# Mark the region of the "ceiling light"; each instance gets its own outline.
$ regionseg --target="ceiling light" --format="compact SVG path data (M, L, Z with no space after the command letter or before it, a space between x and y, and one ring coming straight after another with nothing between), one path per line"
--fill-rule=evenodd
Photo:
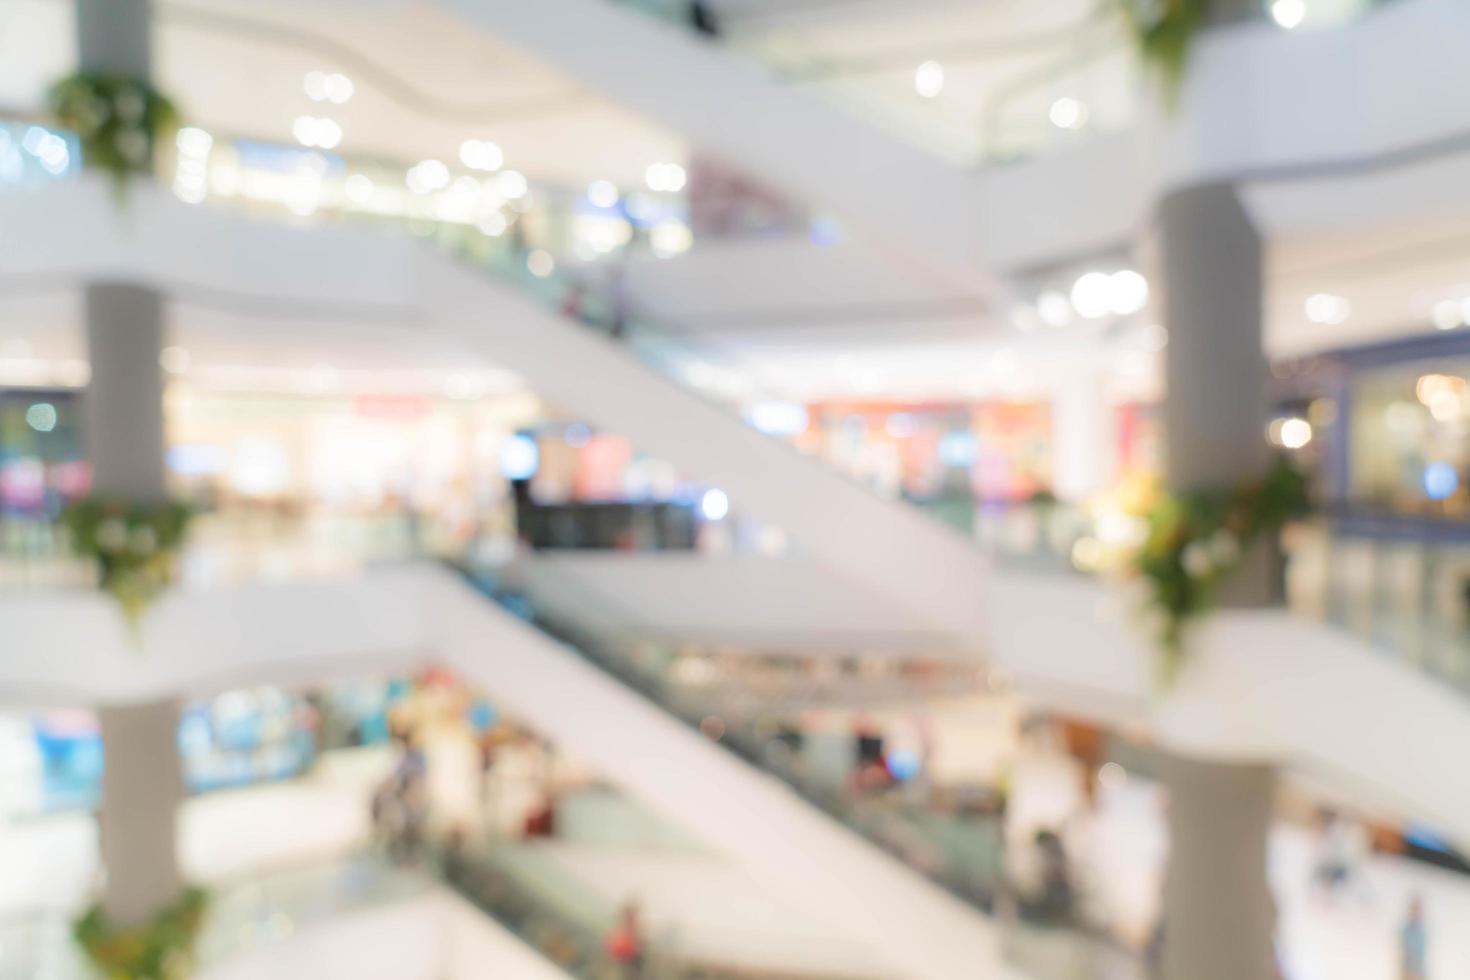
M1093 319L1105 316L1111 311L1112 305L1111 276L1100 272L1091 272L1079 277L1073 285L1070 296L1072 305L1078 314L1085 318Z
M1050 107L1048 115L1052 124L1059 128L1069 130L1078 130L1085 126L1089 117L1089 111L1087 105L1076 98L1068 97L1063 97L1055 100Z
M498 174L495 179L495 187L507 200L515 200L524 198L528 191L528 182L522 174L513 170L507 170Z
M1112 313L1119 315L1132 315L1142 310L1147 304L1149 296L1149 286L1146 278L1136 271L1126 269L1117 272L1108 277L1109 307Z
M1045 325L1053 327L1062 327L1071 323L1074 317L1074 310L1071 303L1066 296L1056 290L1049 290L1040 294L1037 300L1037 314Z
M1302 24L1307 14L1307 6L1305 0L1272 0L1269 9L1272 18L1278 26L1288 30L1294 29Z
M1308 297L1304 304L1304 314L1310 322L1327 325L1337 325L1346 321L1351 313L1351 304L1346 298L1328 293L1318 293Z
M1305 446L1311 441L1313 434L1311 425L1306 419L1294 417L1282 421L1279 432L1281 444L1288 449L1299 449Z
M463 142L460 148L460 160L469 168L481 171L494 171L499 169L503 163L503 152L497 144L491 141L470 139Z
M355 86L349 77L340 73L335 73L328 76L325 81L326 98L330 101L337 104L344 104L350 100L355 92Z
M600 179L591 182L588 187L587 198L592 204L600 208L612 208L618 203L620 196L617 186L611 181Z
M292 132L295 139L304 146L328 149L334 148L340 143L342 136L341 127L332 119L307 116L299 116L293 124Z
M1432 311L1432 321L1436 329L1444 331L1454 329L1462 325L1465 321L1462 315L1461 304L1454 300L1443 300L1435 304Z
M720 489L711 488L705 492L700 501L701 514L709 521L718 521L724 518L729 512L729 500L727 494Z
M335 148L340 142L342 137L342 129L336 122L330 119L323 118L318 120L317 137L317 145L322 148L327 149Z
M663 192L676 192L683 189L687 181L687 174L683 167L674 163L653 163L645 170L645 182L651 190Z
M934 98L941 94L945 83L944 70L941 64L932 60L921 63L915 71L914 84L916 93L923 98Z
M448 185L450 178L448 167L443 162L434 159L422 160L409 170L406 176L406 181L410 189L416 193L427 193L441 189Z
M324 72L313 70L306 74L303 81L303 87L306 95L313 101L324 101L328 96L328 83L327 76Z

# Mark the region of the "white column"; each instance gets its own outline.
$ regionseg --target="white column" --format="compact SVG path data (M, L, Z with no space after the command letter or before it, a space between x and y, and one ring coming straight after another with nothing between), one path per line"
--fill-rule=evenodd
M1262 475L1270 457L1265 436L1267 371L1262 338L1263 299L1262 242L1233 187L1219 183L1174 191L1161 202L1158 213L1165 316L1167 325L1165 423L1167 481L1174 491L1234 486ZM1274 980L1272 956L1274 917L1267 878L1266 851L1274 798L1274 773L1270 767L1242 762L1211 762L1173 758L1163 768L1169 793L1170 861L1164 893L1164 980ZM1223 597L1226 605L1261 605L1271 600L1270 547L1260 547L1246 561Z
M1163 774L1168 793L1169 861L1164 890L1163 980L1275 980L1273 947L1274 909L1265 872L1270 824L1274 809L1275 775L1271 766L1215 763L1174 757L1163 760Z
M77 63L82 70L146 80L151 74L151 29L150 0L75 0Z
M162 301L157 291L132 285L91 283L84 285L84 305L91 374L83 405L84 434L92 470L95 493L131 502L159 502L166 498L163 395L164 381L159 361L164 327Z
M1064 502L1081 502L1111 486L1116 478L1119 436L1115 410L1108 397L1108 382L1100 356L1064 371L1053 394L1051 405L1052 479L1055 495Z
M156 291L126 282L92 282L82 284L91 376L84 400L84 428L96 494L128 502L161 502L166 496L162 368L158 365L164 331L162 298ZM177 808L185 791L177 745L178 709L173 702L98 709L104 752L99 850L107 873L102 905L113 922L139 924L180 894L181 882L176 851ZM78 62L80 69L147 80L151 73L150 0L75 0Z
M104 748L103 799L100 820L100 846L107 876L102 905L110 920L125 924L139 924L180 895L182 886L176 850L177 810L185 791L177 740L179 709L172 701L138 705L103 707L98 712Z

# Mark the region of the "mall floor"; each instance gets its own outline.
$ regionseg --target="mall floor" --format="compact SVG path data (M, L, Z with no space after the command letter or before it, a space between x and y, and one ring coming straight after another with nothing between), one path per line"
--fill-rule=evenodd
M1411 894L1425 900L1431 943L1431 979L1470 977L1470 892L1470 878L1400 858L1382 856L1368 859L1354 885L1329 898L1311 879L1321 842L1300 827L1281 825L1272 839L1271 870L1280 905L1282 953L1287 980L1396 980L1397 927ZM576 840L553 841L542 853L615 903L636 889L652 918L710 953L762 944L776 961L831 967L860 961L861 953L829 924L778 905L736 868L677 840L664 847L619 845L576 832ZM387 751L375 749L329 754L305 779L200 797L187 803L182 816L183 862L190 877L207 882L225 881L271 869L331 861L361 849L369 836L368 797L393 761ZM1103 788L1094 817L1074 821L1068 836L1076 860L1087 869L1085 887L1120 926L1145 922L1153 915L1165 851L1158 788L1141 779ZM39 909L72 910L86 899L97 873L94 818L72 813L0 825L0 918ZM1048 821L1072 808L1076 782L1070 759L1037 751L1017 766L1013 805L1023 820ZM500 795L506 809L519 808L515 792Z

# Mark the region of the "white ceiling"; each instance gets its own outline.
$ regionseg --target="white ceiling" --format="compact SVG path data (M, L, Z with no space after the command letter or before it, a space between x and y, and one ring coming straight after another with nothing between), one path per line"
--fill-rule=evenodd
M350 104L329 110L346 132L342 151L407 162L432 155L452 161L463 138L494 138L511 166L538 178L579 184L600 176L636 184L650 161L685 157L682 141L479 31L465 29L434 3L158 0L157 64L164 84L206 129L286 142L294 116L327 111L304 96L301 78L313 68L352 75L358 91ZM845 235L827 248L798 237L703 242L683 259L633 263L628 286L639 306L708 351L712 361L731 361L778 393L847 397L952 396L1041 393L1076 366L1105 358L1130 392L1156 387L1156 360L1135 329L1102 339L1097 328L1020 332L1007 309L988 309L882 247ZM719 0L734 40L776 59L800 58L837 74L827 85L852 86L974 134L977 109L1002 83L1074 52L1092 0L911 0ZM1413 181L1426 197L1410 221L1368 214L1353 231L1332 226L1342 195L1297 184L1251 192L1262 215L1320 210L1314 232L1272 237L1267 327L1272 352L1289 355L1425 331L1432 300L1470 281L1470 215L1435 206L1464 160L1446 161L1443 181ZM197 364L281 363L304 368L325 364L365 376L405 366L431 372L496 371L459 352L422 344L407 327L342 323L292 323L198 308L176 310L172 323ZM69 69L72 56L71 4L65 0L0 1L0 106L35 107L46 82ZM0 300L0 345L21 341L60 359L79 357L74 298L6 297ZM912 66L927 50L946 65L947 85L941 98L921 101L913 92ZM1346 296L1353 308L1347 323L1314 325L1303 316L1303 300L1317 291ZM1375 196L1402 206L1401 194Z
M684 159L686 149L676 136L627 112L481 32L467 29L435 4L356 4L259 0L248 5L219 0L161 0L156 4L155 63L161 86L175 98L190 122L217 133L290 143L292 123L298 115L329 115L344 129L340 153L407 163L432 157L455 163L463 139L494 139L505 152L506 165L542 180L582 185L600 177L634 186L651 162ZM23 110L39 108L46 84L70 70L74 59L72 5L64 0L7 0L0 4L0 105ZM303 78L312 69L351 76L357 89L349 104L314 103L305 96Z

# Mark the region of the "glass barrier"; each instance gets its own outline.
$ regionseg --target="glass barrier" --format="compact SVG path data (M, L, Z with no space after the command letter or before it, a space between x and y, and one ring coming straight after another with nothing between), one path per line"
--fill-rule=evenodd
M1287 533L1287 597L1292 610L1334 624L1358 636L1392 656L1438 678L1463 693L1470 694L1470 539L1465 525L1447 525L1431 521L1322 517L1296 526Z
M726 965L681 952L674 936L643 936L640 961L635 968L615 957L608 942L618 926L618 910L553 861L540 856L534 847L486 841L474 845L454 844L439 847L436 864L445 883L570 975L585 980L731 980L778 980L795 975ZM819 973L801 972L809 980L824 980Z
M355 910L420 895L432 887L432 881L418 871L392 867L374 858L365 858L253 875L211 886L211 905L197 948L199 966L215 965L282 942L306 927ZM61 912L26 914L10 920L0 919L0 980L95 980L97 975L73 940L70 918Z
M784 28L779 17L747 15L737 7L704 34L716 36L726 48L770 68L777 76L958 165L971 166L1048 154L1085 140L1128 129L1136 124L1156 82L1140 65L1122 19L1105 3L1072 23L1028 31L1012 26L1008 35L954 36L953 24L938 22L926 50L911 43L853 49L848 38L835 29L828 39L821 19ZM1311 30L1343 25L1395 0L1344 0L1305 7L1293 29ZM699 30L691 0L610 0L687 30ZM1267 4L1250 16L1269 19ZM871 32L875 24L865 20L859 26ZM912 24L905 24L905 35L914 34Z
M1085 896L1073 896L1064 904L1049 894L1024 895L1009 886L1002 871L1001 797L993 792L978 792L971 797L945 800L941 805L909 798L901 791L871 793L856 791L850 782L808 769L791 749L792 733L750 709L752 704L723 699L719 690L681 684L668 668L668 658L651 645L609 643L563 622L554 622L536 613L524 597L502 591L493 575L459 569L489 599L502 603L587 659L754 767L782 780L813 806L986 914L994 915L1005 936L1008 954L1021 966L1045 967L1038 975L1096 980L1144 976L1138 955L1084 919Z

